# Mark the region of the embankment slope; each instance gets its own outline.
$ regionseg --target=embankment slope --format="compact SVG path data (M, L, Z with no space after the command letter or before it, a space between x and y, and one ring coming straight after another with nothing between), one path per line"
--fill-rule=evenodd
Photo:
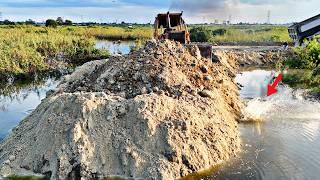
M240 147L240 143L237 122L242 116L241 109L242 104L238 96L238 88L234 82L237 65L234 60L226 59L223 54L216 53L216 59L214 63L206 59L202 59L197 48L187 49L178 43L167 41L161 42L148 42L145 47L136 52L125 56L111 57L110 59L90 62L77 69L73 74L66 76L56 91L49 95L42 102L33 113L21 122L4 142L0 144L0 175L5 176L14 174L18 175L31 174L43 174L52 179L62 179L79 177L90 178L95 177L118 176L138 178L173 179L181 177L193 172L208 168L236 154Z

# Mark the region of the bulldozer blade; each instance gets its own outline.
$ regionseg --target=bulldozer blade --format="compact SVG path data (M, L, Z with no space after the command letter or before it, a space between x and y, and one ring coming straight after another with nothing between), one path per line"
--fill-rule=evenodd
M200 51L201 56L204 58L210 59L211 61L212 57L212 53L213 49L212 45L204 44L197 44L198 47Z
M197 44L191 43L193 44L186 44L187 47L191 49L192 47L197 46L199 50L202 57L205 58L212 60L212 53L213 49L212 45L208 44Z
M186 43L186 32L184 31L182 32L172 32L168 33L168 37L169 35L168 39L174 40L184 44Z

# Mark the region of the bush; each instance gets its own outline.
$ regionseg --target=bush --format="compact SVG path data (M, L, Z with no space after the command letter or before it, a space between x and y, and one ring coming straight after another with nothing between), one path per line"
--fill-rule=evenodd
M319 66L314 69L312 74L314 75L312 76L316 76L320 75L320 66Z
M306 63L306 67L300 67L303 68L308 68L312 69L318 67L320 63L320 44L317 40L316 38L311 41L305 41L306 46L304 47L299 47L295 49L295 53L298 55L298 59L303 62Z
M217 30L213 30L212 33L213 36L218 36L216 35L222 36L226 34L227 32L227 30L225 29L215 29Z
M69 26L70 26L74 23L70 20L65 20L64 25Z
M192 42L209 42L211 38L212 40L213 35L212 31L208 29L201 27L196 27L198 28L194 28L190 30L190 38Z
M295 87L306 88L310 88L315 92L319 92L320 80L320 65L319 67L320 59L320 44L316 39L313 40L308 42L308 41L305 42L306 46L304 47L299 47L294 50L297 56L294 58L285 61L283 65L288 66L291 68L298 68L298 70L290 71L289 72L285 77L284 75L283 81L291 86Z
M47 19L49 20L46 20L46 27L51 27L55 28L59 25L58 24L55 20L51 19Z
M304 60L306 59L301 59L297 57L291 57L289 58L283 62L284 67L283 65L283 67L296 68L303 69L307 69L307 68L309 65L308 61Z
M294 49L294 53L297 55L294 57L289 58L285 61L283 63L284 66L288 66L290 68L310 69L314 69L318 72L320 61L320 43L315 39L311 41L305 41L305 44L307 44L303 47L298 47Z

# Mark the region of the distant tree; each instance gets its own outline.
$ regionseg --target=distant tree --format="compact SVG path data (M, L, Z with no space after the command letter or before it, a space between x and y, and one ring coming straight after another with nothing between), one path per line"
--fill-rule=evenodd
M69 26L73 24L74 23L70 20L65 20L64 25L65 25Z
M58 25L63 25L64 23L64 22L62 18L63 17L58 17L56 21Z
M46 27L52 27L56 28L58 25L58 24L55 20L51 19L47 19L49 20L46 20Z
M35 21L31 20L33 19L27 19L29 20L25 21L25 24L30 25L35 25L36 24Z
M6 20L3 21L3 24L6 25L15 25L15 23L6 19Z

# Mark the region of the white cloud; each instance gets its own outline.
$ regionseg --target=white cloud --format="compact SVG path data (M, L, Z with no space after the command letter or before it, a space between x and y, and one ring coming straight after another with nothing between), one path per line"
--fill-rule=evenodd
M299 21L315 15L319 13L320 0L303 0L299 1L295 0L209 0L171 0L171 6L169 0L165 0L160 2L155 0L95 0L90 1L86 0L55 0L17 0L13 1L5 0L1 0L0 4L10 3L20 4L19 8L15 6L0 7L0 9L3 13L3 17L16 21L25 20L30 18L39 21L43 21L48 18L55 18L61 16L77 21L83 21L110 22L118 21L135 22L152 22L156 14L160 12L165 12L169 10L176 11L184 10L187 23L212 22L216 19L223 20L228 20L230 15L233 22L266 22L268 9L271 11L271 22L276 23L284 23L288 22ZM37 2L43 2L37 7L31 6ZM48 4L43 8L43 3ZM99 6L99 3L104 5ZM22 4L29 4L28 6Z

